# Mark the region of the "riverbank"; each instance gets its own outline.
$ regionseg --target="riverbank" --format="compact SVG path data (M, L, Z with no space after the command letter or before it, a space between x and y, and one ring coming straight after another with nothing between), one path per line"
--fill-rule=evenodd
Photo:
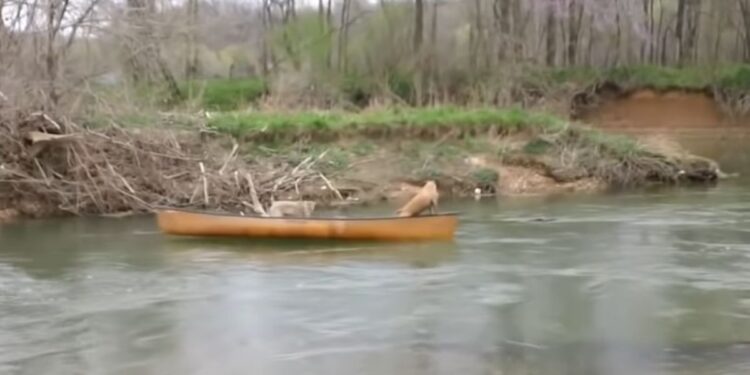
M105 127L91 128L39 115L28 116L1 126L4 142L0 156L0 208L24 217L44 217L64 215L119 215L149 211L163 206L252 213L251 190L255 190L261 202L267 204L272 199L313 199L321 206L341 206L389 200L395 205L408 197L409 185L419 185L429 179L436 180L444 198L474 195L477 188L487 195L548 194L614 189L655 184L712 183L721 175L715 162L675 150L659 149L624 136L610 135L545 114L512 109L437 107L417 109L372 109L359 112L240 112L209 115L201 128L180 129L163 124L141 128Z

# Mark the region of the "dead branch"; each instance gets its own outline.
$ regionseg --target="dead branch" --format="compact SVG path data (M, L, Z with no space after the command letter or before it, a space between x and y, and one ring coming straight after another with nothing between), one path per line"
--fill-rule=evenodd
M259 199L252 177L251 173L246 173L245 177L248 184L251 196L252 203L252 209L258 214L264 216L268 216Z
M329 179L323 174L319 173L320 178L324 181L328 188L332 190L335 193L339 200L344 200L344 198L338 189L336 189Z

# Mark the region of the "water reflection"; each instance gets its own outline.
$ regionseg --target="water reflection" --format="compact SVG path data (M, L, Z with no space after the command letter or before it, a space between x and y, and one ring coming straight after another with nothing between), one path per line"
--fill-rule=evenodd
M456 258L457 245L453 243L395 243L376 244L365 242L296 241L254 240L251 246L245 240L224 239L218 240L184 239L172 238L164 242L164 249L169 251L171 260L179 259L186 262L198 262L217 257L267 266L332 266L338 264L366 262L394 262L417 268L431 268Z

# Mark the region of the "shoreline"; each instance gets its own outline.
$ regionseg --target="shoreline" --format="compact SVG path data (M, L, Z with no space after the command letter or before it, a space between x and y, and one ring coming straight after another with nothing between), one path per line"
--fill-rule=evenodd
M0 155L0 212L23 218L67 216L115 216L152 211L154 207L167 207L252 213L251 193L254 189L266 207L270 200L315 200L320 207L341 207L386 202L395 208L410 197L411 190L430 179L435 180L444 199L473 197L478 187L483 195L507 196L577 194L655 185L714 184L722 175L717 163L674 147L655 147L630 138L571 123L546 114L512 109L442 108L376 110L353 113L308 112L244 114L231 130L214 127L210 129L136 128L109 127L88 129L60 120L65 132L56 132L43 117L28 118L18 130L5 136L17 141L8 143Z

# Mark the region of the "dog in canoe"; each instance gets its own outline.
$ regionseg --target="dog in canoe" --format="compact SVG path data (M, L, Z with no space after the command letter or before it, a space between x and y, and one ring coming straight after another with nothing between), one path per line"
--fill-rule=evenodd
M437 210L439 196L435 181L430 180L404 205L395 212L401 217L405 217L416 216L427 210L432 214Z
M267 212L269 217L282 217L286 216L301 217L310 217L316 206L316 201L273 201Z

